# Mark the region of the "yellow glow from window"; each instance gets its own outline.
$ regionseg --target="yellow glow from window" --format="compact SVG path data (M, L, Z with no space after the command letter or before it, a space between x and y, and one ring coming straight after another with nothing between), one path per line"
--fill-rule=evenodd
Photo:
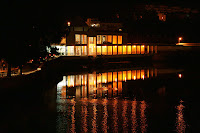
M147 53L149 53L149 46L147 46Z
M134 44L132 47L132 54L136 54L136 46Z
M123 46L123 54L126 54L127 50L127 47L125 46Z
M115 35L113 35L113 44L117 44L117 36Z
M121 94L122 92L122 82L118 82L118 93Z
M107 37L107 41L110 43L112 43L112 35L108 35Z
M113 46L113 55L117 55L117 46Z
M112 55L112 46L108 46L108 55Z
M149 78L149 69L147 69L147 78Z
M101 78L102 80L101 75L102 74L98 74L97 77L97 83L101 83Z
M107 46L102 46L102 53L103 55L107 55Z
M122 44L122 36L118 36L118 44Z
M82 46L82 55L87 55L87 46Z
M126 71L123 71L123 81L127 80L126 79L126 75L127 77Z
M141 78L144 79L145 75L144 77L145 73L144 70L141 70Z
M136 70L132 70L132 79L133 81L135 76L136 78Z
M140 79L141 77L141 75L139 74L141 74L139 69L138 71L137 69L137 79Z
M118 46L118 54L122 54L122 46Z
M75 44L80 44L80 40L81 42L80 38L80 34L75 34Z
M113 82L113 88L117 88L117 82Z
M122 72L118 72L118 81L122 81Z
M97 35L97 44L101 44L101 35Z
M141 54L144 54L145 52L145 46L143 44L141 47Z
M140 54L140 46L141 45L137 46L137 54Z
M127 46L127 54L131 54L131 46Z
M127 77L128 80L131 80L131 71L128 71L127 74L128 74Z
M112 82L112 72L108 72L108 82Z
M101 46L97 46L97 55L101 55Z
M113 81L118 82L116 81L117 79L117 72L113 72Z
M107 73L102 73L102 80L105 84L107 81Z

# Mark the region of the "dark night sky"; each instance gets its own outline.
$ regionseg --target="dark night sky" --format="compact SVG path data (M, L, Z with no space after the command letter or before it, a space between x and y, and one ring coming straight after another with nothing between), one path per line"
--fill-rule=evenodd
M67 1L69 0L61 1L57 0L53 2L45 0L4 0L2 5L1 12L2 21L1 28L4 33L7 32L8 34L12 33L24 32L25 33L34 26L36 27L40 27L40 30L45 30L49 28L49 27L58 28L59 24L63 23L63 20L70 16L74 16L93 17L109 17L115 15L117 11L117 13L123 12L124 10L128 11L133 8L134 5L141 4L153 4L173 6L177 6L193 8L199 8L197 3L195 2L183 0L170 0L164 1L140 0L136 1L132 0L133 1L127 1L119 2L115 0L109 1L97 1L83 2L75 1L74 3Z

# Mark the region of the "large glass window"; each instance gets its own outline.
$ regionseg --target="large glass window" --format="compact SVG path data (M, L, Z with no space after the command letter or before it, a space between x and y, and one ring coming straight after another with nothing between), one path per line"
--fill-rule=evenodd
M107 35L103 35L102 38L102 43L106 43L107 41Z
M75 44L80 44L80 34L75 34Z
M117 46L113 46L113 55L117 55Z
M103 55L107 55L107 46L102 46L102 53Z
M122 36L118 36L118 44L122 44Z
M117 36L115 35L113 35L113 44L117 44Z
M107 37L107 41L108 43L112 43L112 35L108 35Z
M131 46L127 46L127 54L131 54Z
M145 46L143 44L141 47L141 54L144 54L145 52Z
M140 54L140 45L138 45L137 48L137 54Z
M112 46L107 46L108 48L108 55L112 55Z
M75 44L87 44L87 35L85 35L75 34Z
M97 44L101 44L101 35L97 35Z
M82 55L87 55L87 46L82 46Z
M127 54L127 47L125 46L123 46L123 54Z
M67 46L67 55L69 56L73 56L74 54L74 46Z
M81 46L74 46L77 48L75 48L76 50L75 56L76 54L76 56L80 56L81 54Z
M132 47L132 54L136 54L136 46L134 44Z
M81 44L87 44L87 35L81 35Z
M101 46L97 46L97 55L101 55Z
M122 46L118 46L118 54L122 54Z

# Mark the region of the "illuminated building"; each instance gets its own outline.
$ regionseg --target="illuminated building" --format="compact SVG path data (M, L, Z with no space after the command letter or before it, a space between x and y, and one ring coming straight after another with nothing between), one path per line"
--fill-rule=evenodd
M85 23L81 18L77 18L73 20L70 20L70 26L68 23L68 33L66 37L63 37L60 44L54 44L50 45L58 48L58 53L59 51L60 55L67 56L93 56L95 57L99 55L125 55L138 54L142 54L157 53L156 48L157 46L135 43L128 43L127 40L127 33L124 32L122 24L117 22L101 22L97 20L99 19L93 19L89 18Z

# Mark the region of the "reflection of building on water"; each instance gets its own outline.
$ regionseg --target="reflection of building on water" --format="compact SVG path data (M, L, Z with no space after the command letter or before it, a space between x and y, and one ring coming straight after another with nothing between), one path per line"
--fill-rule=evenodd
M57 120L57 128L59 132L94 132L92 133L99 132L130 132L130 131L134 133L138 131L139 132L146 132L148 127L146 114L147 104L145 101L127 100L122 100L117 98L111 99L94 99L82 98L81 100L77 100L74 98L70 99L61 99L57 101L57 111L58 115Z
M176 107L177 111L176 126L176 131L179 133L184 133L186 128L186 124L184 118L184 112L183 114L185 106L182 104L184 102L181 100L179 105Z
M73 96L77 97L78 98L90 97L90 96L95 98L98 97L114 97L118 95L122 94L122 90L123 82L125 82L129 80L135 80L144 79L157 76L157 69L136 69L138 70L133 70L117 71L113 72L97 73L95 72L91 74L73 75L63 76L63 80L57 84L57 88L58 94L61 98L69 98Z

